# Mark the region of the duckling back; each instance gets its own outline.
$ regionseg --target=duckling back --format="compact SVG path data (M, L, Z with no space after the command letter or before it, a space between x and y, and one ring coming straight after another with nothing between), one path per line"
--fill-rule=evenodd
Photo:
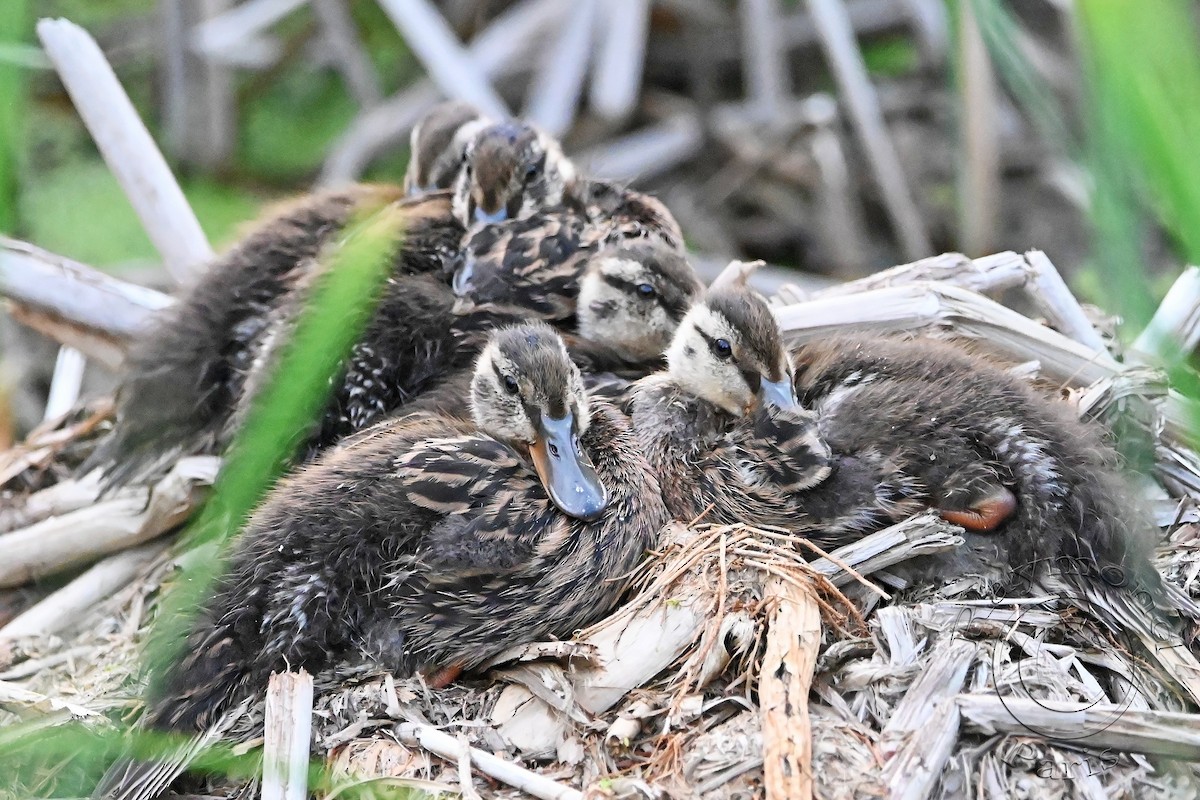
M987 573L999 581L1028 584L1052 575L1087 592L1116 578L1152 599L1156 610L1179 604L1178 593L1167 588L1149 560L1153 545L1152 531L1140 521L1129 489L1118 470L1118 457L1095 427L1078 421L1065 405L1048 399L990 362L944 343L865 337L846 337L803 346L796 351L798 395L819 415L822 434L836 453L886 452L899 469L922 481L936 507L960 507L999 486L1012 490L1017 502L1014 516L994 532L966 533L967 547L953 557L956 569ZM945 559L935 556L925 563L925 571L945 575Z

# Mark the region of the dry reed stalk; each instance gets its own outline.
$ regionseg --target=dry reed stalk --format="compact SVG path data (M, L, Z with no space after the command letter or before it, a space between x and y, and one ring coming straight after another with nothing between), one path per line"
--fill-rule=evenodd
M312 722L313 692L313 678L302 669L298 672L273 673L270 677L266 695L266 705L264 729L263 774L261 794L262 800L304 800L307 796L308 764Z
M165 544L152 543L119 552L97 563L78 577L23 612L0 629L0 640L57 633L79 623L94 606L128 584L165 551Z
M149 236L173 276L183 280L212 256L213 252L195 216L163 157L96 43L85 30L65 20L41 19L37 25L37 33L84 122L114 175L132 204Z
M764 600L775 605L768 622L766 646L760 669L759 692L763 732L764 780L767 798L774 800L802 800L813 796L812 732L808 715L808 696L821 643L821 615L812 586L775 578L768 581L764 588Z
M420 746L457 765L465 750L472 765L484 774L542 800L583 800L584 793L559 783L492 754L475 748L466 747L453 737L428 725L413 723L403 723L397 726L397 735L404 742Z
M214 481L219 461L216 457L199 456L181 459L170 472L153 486L124 491L93 505L43 520L28 527L0 535L0 550L6 557L0 565L0 587L15 586L86 563L103 555L145 542L173 528L188 517L199 501L203 488Z

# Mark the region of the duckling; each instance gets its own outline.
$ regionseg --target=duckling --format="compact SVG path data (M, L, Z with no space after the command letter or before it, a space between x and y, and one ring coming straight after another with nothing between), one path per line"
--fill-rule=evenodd
M765 302L741 289L709 296L685 317L668 352L668 370L639 382L631 402L633 423L657 472L671 512L687 520L707 511L713 521L776 525L806 532L829 546L838 546L927 506L954 522L965 522L965 545L946 555L926 556L907 563L901 572L917 581L970 572L1028 590L1065 565L1066 573L1048 577L1105 608L1129 607L1131 585L1147 594L1160 621L1196 605L1166 585L1149 561L1149 537L1135 519L1112 451L1092 429L995 366L945 345L844 338L805 346L794 354L802 365L793 379L791 361ZM1122 586L1111 586L1111 576L1122 576Z
M711 290L685 316L667 350L667 368L633 385L626 408L660 480L667 506L677 520L771 525L812 532L842 516L842 507L897 509L913 494L906 480L894 486L865 458L837 463L819 434L816 417L799 406L792 386L793 372L777 326L764 300L742 288Z
M606 204L585 207L574 198L560 206L548 208L527 218L487 226L471 234L456 259L452 284L456 293L474 304L517 305L532 309L541 319L568 320L575 312L577 295L574 289L591 254L606 246L644 244L650 253L682 255L684 238L669 211L655 198L626 190L612 190L600 195ZM598 182L588 181L587 186L599 186Z
M611 610L625 589L624 581L669 519L658 484L623 416L603 402L591 402L560 338L544 323L495 331L477 361L470 386L473 424L432 415L412 415L374 428L349 447L338 448L281 483L251 519L238 542L227 573L151 702L145 724L154 729L192 733L208 728L234 701L262 690L270 671L288 667L319 671L339 659L367 657L403 677L423 670L440 684L517 644L569 635ZM172 780L180 770L117 764L94 796L151 796Z
M407 195L452 189L467 160L467 147L476 134L491 123L479 110L468 104L457 101L446 101L435 106L413 128L410 138L410 157L403 184Z
M81 468L85 474L98 467L106 468L105 481L111 486L151 473L180 452L214 452L220 449L226 424L244 390L246 376L254 371L263 338L296 296L296 287L305 283L325 246L345 228L352 215L368 213L396 202L408 212L405 245L394 268L397 274L437 274L462 239L463 231L451 214L449 195L437 194L404 200L396 186L356 186L312 195L288 205L253 228L248 235L215 260L176 304L160 313L130 351L116 399L116 420L113 430Z
M454 211L466 227L487 225L511 219L523 219L542 209L560 205L575 180L575 168L563 154L557 141L528 124L516 120L488 125L476 131L466 145L463 164L454 181Z

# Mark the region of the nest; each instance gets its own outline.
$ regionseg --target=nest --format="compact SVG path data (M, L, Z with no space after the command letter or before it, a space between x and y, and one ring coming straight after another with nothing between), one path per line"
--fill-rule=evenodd
M417 788L484 797L752 797L1185 797L1200 794L1200 719L1155 654L1056 597L997 597L981 576L957 575L941 586L907 586L887 569L903 560L953 548L961 542L956 527L923 514L828 555L783 530L672 524L634 579L628 601L608 618L567 642L537 643L503 654L483 673L441 691L352 664L317 676L310 753L330 765L344 785ZM1 580L8 585L74 570L75 577L49 596L27 589L9 599L29 607L0 630L0 720L81 718L99 727L131 714L139 705L138 655L163 585L178 561L160 535L179 527L217 471L215 458L184 458L156 485L130 488L98 500L95 485L70 478L111 409L101 402L45 427L0 459L5 498L0 520ZM1145 504L1164 533L1157 566L1172 583L1196 594L1200 547L1194 499L1200 488L1200 466L1188 423L1189 406L1152 370L1119 364L1044 255L1006 253L980 260L944 255L805 297L792 286L773 298L784 329L798 342L838 329L913 330L956 337L1008 361L1018 373L1057 386L1081 414L1130 425L1155 442L1155 472L1145 480ZM262 734L265 705L286 709L297 698L295 682L273 681L268 698L234 711L228 721L230 738L255 745ZM1047 325L984 297L1023 288ZM272 718L272 728L310 717L302 701L294 717Z

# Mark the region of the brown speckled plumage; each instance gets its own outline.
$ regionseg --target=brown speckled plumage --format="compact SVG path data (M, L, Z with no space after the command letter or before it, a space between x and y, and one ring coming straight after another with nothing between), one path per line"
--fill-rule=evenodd
M557 321L567 319L574 314L579 279L590 255L607 246L633 245L643 240L655 242L674 252L682 254L683 240L677 224L664 205L652 197L595 181L587 181L584 200L574 196L560 206L548 208L529 217L486 226L469 237L455 266L454 287L461 296L477 304L518 305L532 309L540 318ZM591 202L593 192L603 202Z

